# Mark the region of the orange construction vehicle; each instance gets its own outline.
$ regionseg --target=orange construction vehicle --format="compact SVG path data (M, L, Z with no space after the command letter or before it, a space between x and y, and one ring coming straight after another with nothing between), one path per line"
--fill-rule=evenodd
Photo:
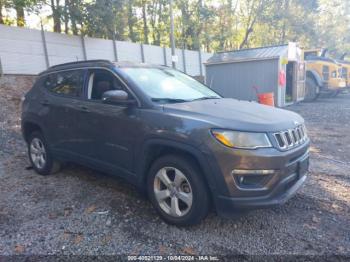
M312 50L304 50L304 59L306 63L306 80L305 101L310 101L314 100L321 94L328 96L333 96L338 94L342 90L346 87L346 83L343 77L342 67L341 64L334 60L325 56L328 49L320 50L322 49L314 49Z
M343 79L347 82L346 83L347 88L350 88L350 61L346 60L345 59L345 58L347 54L345 53L339 58L341 59L335 60L341 65L342 69L341 70Z

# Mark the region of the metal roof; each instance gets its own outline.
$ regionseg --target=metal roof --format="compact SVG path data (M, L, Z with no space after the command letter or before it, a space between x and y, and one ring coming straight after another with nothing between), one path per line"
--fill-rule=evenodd
M336 62L343 64L350 64L350 61L346 60L336 60Z
M309 55L311 56L306 56L305 59L305 61L322 61L334 63L336 60L326 57L319 56L315 56Z
M275 58L279 58L279 57L287 54L288 50L288 44L284 45L281 45L262 47L238 50L225 52L215 53L212 57L208 59L206 64L210 64L225 63L242 61L253 60L258 60Z

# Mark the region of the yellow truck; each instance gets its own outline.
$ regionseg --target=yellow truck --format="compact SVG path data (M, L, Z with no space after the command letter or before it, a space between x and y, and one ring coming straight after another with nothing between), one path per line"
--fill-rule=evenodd
M342 66L338 62L333 59L329 58L325 56L327 49L322 50L320 49L315 49L311 50L304 50L304 58L306 66L305 101L312 101L316 99L320 94L324 94L328 96L332 96L337 95L340 91L346 87L346 83L342 75Z
M347 89L348 88L350 88L350 61L345 60L346 54L347 53L343 54L337 62L341 65L342 69L342 77L346 82Z

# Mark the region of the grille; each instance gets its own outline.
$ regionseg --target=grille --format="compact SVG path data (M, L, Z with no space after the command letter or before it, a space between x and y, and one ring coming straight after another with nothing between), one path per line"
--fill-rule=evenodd
M299 126L293 129L291 129L279 132L274 134L274 136L280 149L285 150L292 148L299 145L303 144L307 139L306 129L304 125L299 125Z

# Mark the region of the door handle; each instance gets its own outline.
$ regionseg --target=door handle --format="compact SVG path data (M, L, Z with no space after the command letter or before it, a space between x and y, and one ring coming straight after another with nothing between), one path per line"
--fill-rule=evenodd
M82 106L80 107L80 108L82 112L87 113L91 111L87 108L88 107Z
M43 100L42 102L41 100L41 105L46 106L50 105L49 101L47 100Z

